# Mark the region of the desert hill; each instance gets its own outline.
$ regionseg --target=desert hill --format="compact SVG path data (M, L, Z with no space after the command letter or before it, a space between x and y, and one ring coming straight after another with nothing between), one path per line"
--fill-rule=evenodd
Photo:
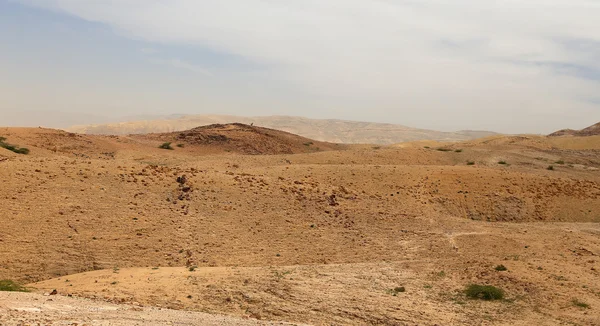
M471 131L443 132L413 128L400 125L338 120L323 120L284 116L254 117L242 117L222 115L190 115L168 119L163 119L83 126L75 126L68 129L69 131L86 134L122 135L133 134L162 133L187 130L199 126L215 124L239 123L259 125L265 127L284 131L321 141L336 143L391 144L408 141L423 140L458 141L478 138L493 135L493 132L481 131Z
M41 294L56 289L60 295L83 297L102 305L145 308L158 307L280 322L356 325L507 325L600 324L600 237L600 144L594 137L497 136L463 142L417 142L390 146L338 145L311 141L291 134L249 125L231 124L205 127L179 132L124 136L83 135L48 129L0 128L0 134L8 143L30 149L28 156L0 148L0 279L11 279ZM469 298L463 290L470 284L492 285L505 291L505 300L483 301ZM14 314L16 320L39 323L38 313L10 308L0 295L0 319ZM164 142L172 142L173 151L158 148Z
M131 136L137 139L155 139L166 142L176 143L180 146L190 145L211 148L217 151L222 151L254 155L263 154L291 154L306 153L325 150L341 149L347 147L340 144L335 144L320 142L286 132L255 126L247 125L239 123L231 124L216 124L194 128L186 131L161 134L154 134Z
M581 137L590 136L596 136L600 135L600 122L589 127L585 128L581 130L565 129L557 131L549 135L550 136L554 137L561 136L577 136Z
M31 147L37 149L31 153L33 156L46 155L50 153L59 153L82 157L110 158L119 153L150 153L165 152L159 147L167 142L172 149L189 154L201 155L234 153L248 155L260 155L312 153L321 151L342 150L352 147L359 148L361 145L349 145L320 142L286 132L260 127L236 123L234 124L219 124L199 127L179 132L124 136L101 136L77 134L60 130L41 128L0 128L0 133L11 141L27 148ZM14 157L18 155L0 147L0 155Z

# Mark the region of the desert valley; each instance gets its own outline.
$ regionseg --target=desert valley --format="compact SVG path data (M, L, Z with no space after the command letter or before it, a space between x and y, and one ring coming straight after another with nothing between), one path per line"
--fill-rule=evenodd
M600 137L597 125L584 132L564 132L551 136L527 135L510 136L496 135L472 140L448 142L422 140L388 145L357 145L323 142L276 130L243 124L216 124L177 132L129 135L89 135L42 128L0 128L3 146L0 150L0 274L0 289L29 291L0 292L0 325L198 325L527 325L600 325Z

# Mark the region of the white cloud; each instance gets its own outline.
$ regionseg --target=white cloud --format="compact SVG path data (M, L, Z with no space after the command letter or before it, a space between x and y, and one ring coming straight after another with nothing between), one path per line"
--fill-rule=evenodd
M600 119L599 104L586 100L596 97L600 89L600 2L592 0L421 0L218 0L94 0L15 0L26 4L64 12L91 21L107 24L123 35L152 42L200 46L243 57L271 67L272 80L294 84L309 93L329 97L334 105L343 106L349 103L371 104L374 108L365 114L395 115L392 109L401 108L409 112L428 112L415 121L431 119L430 112L437 112L451 122L451 111L462 117L469 115L476 121L490 120L510 125L510 119L503 120L499 110L520 110L532 116L547 114L563 117L570 115L573 121L584 121L583 113L595 112ZM177 59L159 62L203 74L211 74L205 68ZM534 126L536 122L532 120L525 126Z

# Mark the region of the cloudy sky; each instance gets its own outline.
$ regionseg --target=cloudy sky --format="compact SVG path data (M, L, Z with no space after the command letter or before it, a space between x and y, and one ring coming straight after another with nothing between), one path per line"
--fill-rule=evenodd
M444 130L483 129L512 133L533 132L544 133L567 127L579 129L600 121L600 0L218 0L0 0L0 113L13 114L27 110L71 112L91 117L179 114L295 115L316 118L332 118L395 123L416 127Z

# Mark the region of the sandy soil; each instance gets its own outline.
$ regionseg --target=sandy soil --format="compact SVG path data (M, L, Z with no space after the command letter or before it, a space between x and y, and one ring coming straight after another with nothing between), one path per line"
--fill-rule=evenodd
M0 279L13 279L41 294L57 288L59 294L90 298L120 305L137 303L147 306L229 315L241 318L313 324L380 325L600 325L600 143L593 138L521 136L495 137L462 143L416 143L397 146L331 146L311 150L304 139L252 136L252 149L264 150L291 148L299 154L261 155L239 155L249 148L243 136L221 148L217 144L189 143L170 151L156 148L170 135L123 137L84 136L44 129L0 129L0 134L12 143L32 149L28 156L0 150L0 221ZM472 283L498 286L506 291L506 300L489 302L467 299L462 289ZM394 293L396 287L405 287L406 292ZM495 270L502 263L508 271Z
M0 292L0 325L121 325L125 326L134 325L205 325L209 326L232 325L294 325L285 323L270 323L253 320L207 314L197 312L181 311L152 307L144 307L139 304L135 305L111 304L105 302L60 296L45 296L37 294L5 292Z

